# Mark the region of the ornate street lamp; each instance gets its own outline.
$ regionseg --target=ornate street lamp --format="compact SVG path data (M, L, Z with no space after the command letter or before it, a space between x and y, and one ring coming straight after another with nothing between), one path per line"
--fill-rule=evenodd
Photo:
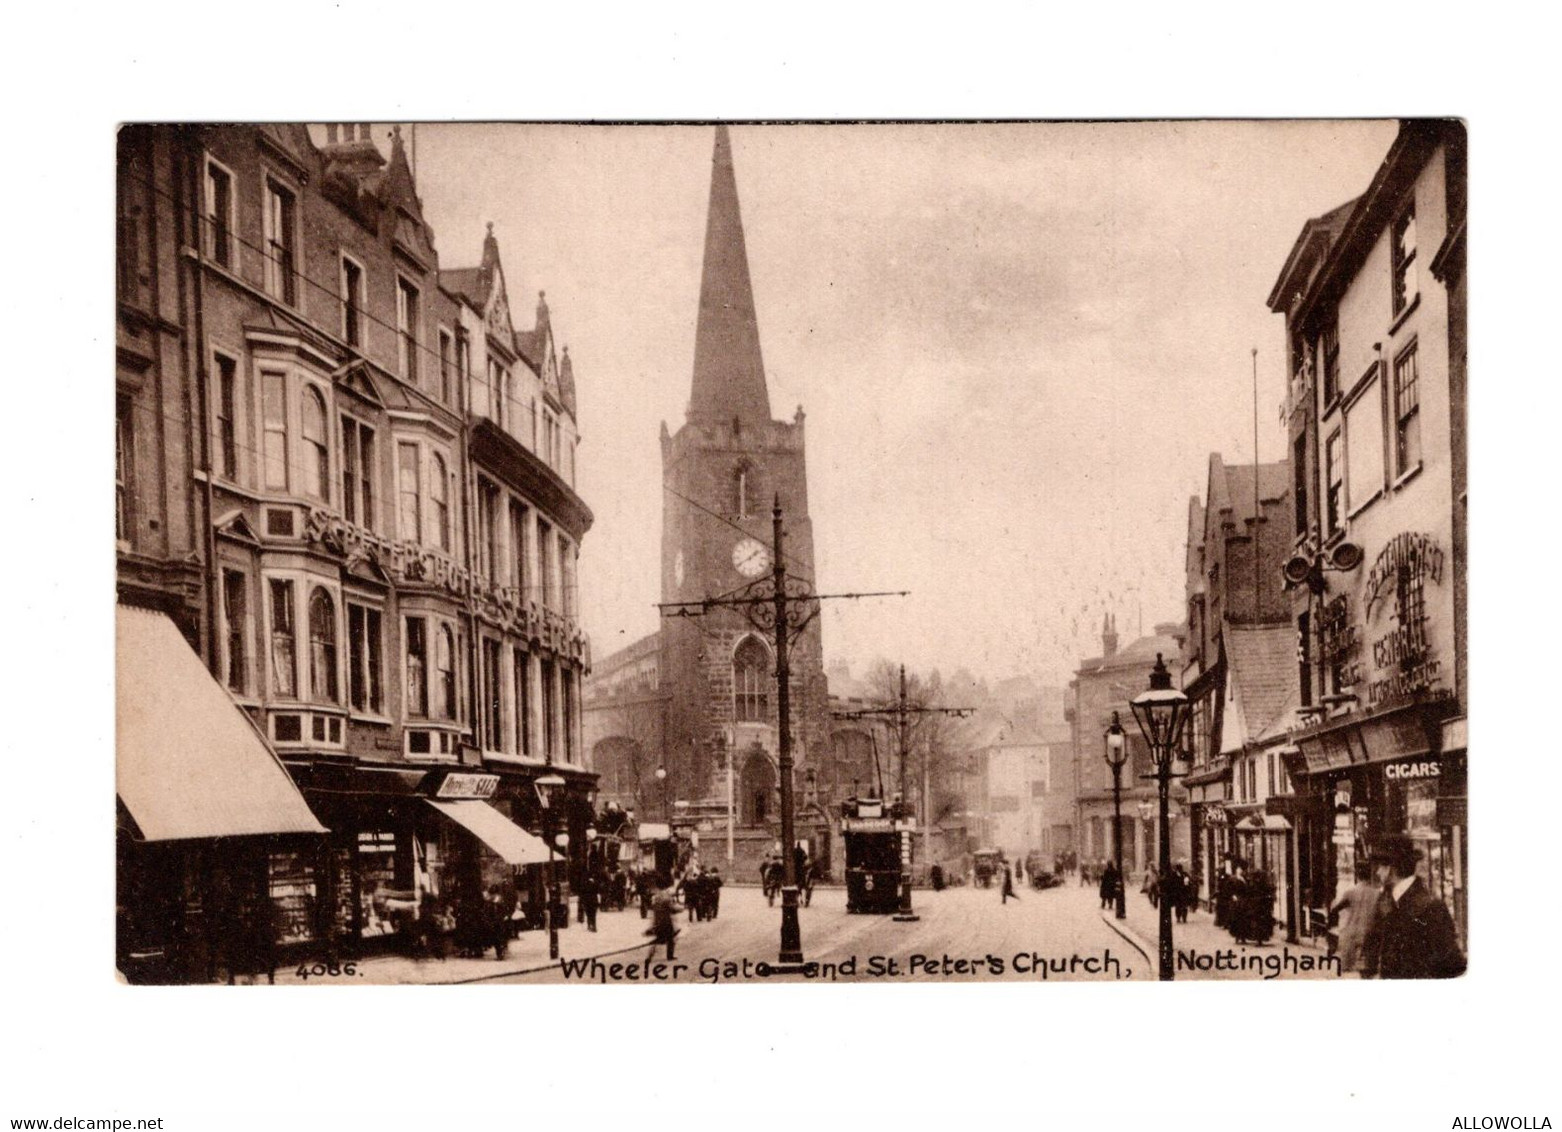
M1169 789L1173 773L1173 761L1180 744L1182 730L1188 713L1188 699L1182 692L1172 688L1171 676L1160 653L1151 674L1149 689L1134 698L1131 705L1140 728L1150 748L1155 768L1154 778L1158 786L1160 826L1158 872L1162 879L1170 874ZM1169 901L1162 899L1158 901L1159 915L1159 978L1163 981L1173 980L1172 911Z
M1113 834L1113 849L1117 878L1115 896L1115 914L1117 919L1126 919L1126 911L1122 865L1121 810L1121 773L1127 757L1126 735L1120 724L1119 712L1114 711L1112 723L1105 732L1105 759L1112 771L1114 811Z
M671 823L670 808L668 802L667 783L668 773L665 766L658 766L655 773L660 785L662 794L664 822Z
M565 778L556 774L548 774L535 779L534 785L543 813L543 836L548 848L548 872L545 883L545 917L549 938L549 959L559 959L558 926L555 918L558 896L558 883L556 862L554 858L555 840L561 847L568 846L567 834L560 833L556 839L553 832L556 821L553 804L558 794L566 785Z

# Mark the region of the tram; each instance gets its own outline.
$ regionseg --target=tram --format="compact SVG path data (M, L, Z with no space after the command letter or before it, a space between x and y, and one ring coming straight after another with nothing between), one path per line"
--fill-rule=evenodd
M902 851L906 836L898 807L877 798L852 798L842 803L842 831L845 849L847 912L855 914L885 914L895 912L899 905L899 886L902 873Z

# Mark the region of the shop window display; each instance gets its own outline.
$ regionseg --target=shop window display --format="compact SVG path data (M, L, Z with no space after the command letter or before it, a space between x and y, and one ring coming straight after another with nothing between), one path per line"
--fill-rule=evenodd
M360 918L360 938L371 938L395 933L396 876L395 861L396 840L394 832L363 831L358 834L358 863Z
M274 852L269 855L268 866L269 893L275 909L276 941L280 945L313 940L317 890L313 865L302 852Z

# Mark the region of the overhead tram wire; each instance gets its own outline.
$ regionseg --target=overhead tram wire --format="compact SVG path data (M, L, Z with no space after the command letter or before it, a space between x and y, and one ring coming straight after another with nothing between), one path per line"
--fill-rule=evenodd
M350 346L334 332L315 323L296 307L266 293L264 286L246 279L234 269L213 259L202 250L199 263L214 268L236 280L240 286L262 293L277 313L313 332L322 334L349 349L362 351L359 347ZM179 200L166 190L151 185L150 191L171 203L176 214L186 213L195 220L194 226L199 239L209 226L208 220L199 208L193 205L180 206ZM295 278L338 303L346 301L336 286L324 284L302 270L295 264L292 274ZM248 240L230 227L226 232L234 246L246 248L256 253L267 263L277 262L265 247ZM376 325L399 337L403 333L400 327L379 317L365 308L356 312L364 322ZM445 361L438 352L418 338L414 338L411 345L420 355L424 355L437 364ZM407 386L419 395L442 404L414 384ZM434 276L434 285L438 286L438 270L429 273ZM507 397L512 404L522 404L518 398Z
M219 476L214 474L214 485L226 490L236 489L246 495L259 497L262 503L296 506L305 504L323 506L328 510L334 509L332 503L299 493L283 492L274 502L270 497L272 492L247 486L234 478ZM144 405L131 401L128 406L139 415L172 425L182 426L183 418L161 411L154 406ZM258 468L263 457L262 450L235 437L233 443L234 450L249 453ZM531 600L545 600L546 588L539 580L520 588ZM453 561L456 557L453 551L446 552L416 540L403 539L422 549L449 554ZM388 511L390 497L382 493L377 496L379 504ZM577 603L580 597L580 585L578 580L573 587L568 587ZM376 535L384 532L360 523L367 530ZM386 512L382 511L380 518L384 518Z
M722 523L743 535L753 537L751 532L734 523L725 516L712 510L664 483L663 490ZM815 583L813 579L799 569L795 571L789 570L789 575L799 578L811 586ZM782 558L787 562L800 567L801 563L789 553L783 552Z

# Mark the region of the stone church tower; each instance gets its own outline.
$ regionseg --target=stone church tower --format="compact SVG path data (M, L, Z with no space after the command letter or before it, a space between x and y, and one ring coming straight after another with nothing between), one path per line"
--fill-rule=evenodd
M684 425L672 434L662 425L661 446L663 468L662 601L672 602L731 595L751 584L769 593L772 508L777 497L783 510L785 563L789 576L815 581L812 529L807 498L804 415L800 407L790 422L772 420L727 128L716 129L691 393ZM779 814L777 698L772 634L755 629L740 609L714 609L701 618L664 617L661 634L660 681L668 704L665 743L671 797L690 801L698 813L725 814L729 753L738 823L767 848ZM828 739L828 701L817 618L792 647L790 697L799 837L806 834L812 765L825 756Z

